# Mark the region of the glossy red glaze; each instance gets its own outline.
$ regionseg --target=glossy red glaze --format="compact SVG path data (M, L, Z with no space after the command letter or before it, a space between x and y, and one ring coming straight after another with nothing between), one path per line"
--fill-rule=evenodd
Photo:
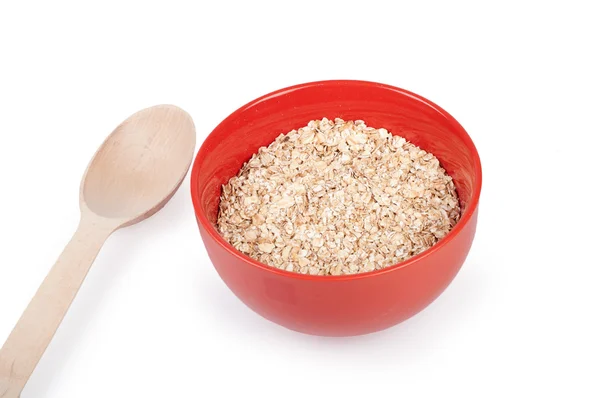
M191 178L191 192L200 232L210 258L220 276L233 293L250 308L267 319L293 330L310 334L334 336L358 335L382 330L407 319L423 309L439 296L454 278L466 258L475 234L478 204L482 181L480 160L473 142L456 120L438 106L417 95L389 85L360 81L321 81L289 87L261 97L240 108L219 124L203 143L193 166ZM268 145L280 134L305 125L309 120L324 118L363 119L369 126L386 128L436 155L455 181L463 210L462 218L452 231L432 248L404 262L379 271L349 276L311 276L283 271L262 264L237 251L220 236L215 227L221 188L261 146Z

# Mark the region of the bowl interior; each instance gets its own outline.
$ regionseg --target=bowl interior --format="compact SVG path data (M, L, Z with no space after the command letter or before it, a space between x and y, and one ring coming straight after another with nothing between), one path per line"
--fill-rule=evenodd
M388 129L392 134L401 135L416 145L434 154L454 180L460 200L463 217L476 207L481 185L481 169L476 149L464 129L446 112L434 104L412 93L393 87L376 83L356 81L323 81L295 86L266 95L240 108L219 124L207 138L199 151L192 172L192 192L196 213L201 221L206 220L215 228L222 185L226 183L260 147L270 144L278 135L306 125L308 121L325 117L332 119L338 117L348 120L362 119L371 127Z

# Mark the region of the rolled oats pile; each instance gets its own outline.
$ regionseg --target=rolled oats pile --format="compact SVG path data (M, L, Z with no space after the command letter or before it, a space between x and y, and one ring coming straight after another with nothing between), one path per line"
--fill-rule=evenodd
M338 118L332 121L325 118L308 122L307 126L281 135L267 147L262 147L222 189L217 226L220 233L233 247L258 261L283 270L312 275L334 275L353 274L378 270L405 260L431 247L454 227L460 216L459 202L453 182L433 155L382 128L370 128L362 120L346 121Z

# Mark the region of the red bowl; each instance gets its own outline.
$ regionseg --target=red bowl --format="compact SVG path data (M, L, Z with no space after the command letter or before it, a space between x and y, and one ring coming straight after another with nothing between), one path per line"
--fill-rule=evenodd
M480 159L472 140L457 121L437 105L419 96L399 88L373 82L340 80L307 83L279 90L261 97L238 109L219 124L205 140L196 157L191 174L191 191L195 212L201 235L209 256L219 275L232 292L250 308L267 319L293 330L314 335L343 336L364 334L381 330L402 322L422 310L440 295L457 274L469 251L474 237L482 178ZM283 271L263 264L239 252L222 238L215 227L222 184L226 183L259 148L269 144L280 134L305 125L311 119L340 117L347 120L363 119L369 126L386 128L437 156L442 165L454 179L462 209L462 217L449 234L428 250L403 262L378 271L346 276L313 276Z

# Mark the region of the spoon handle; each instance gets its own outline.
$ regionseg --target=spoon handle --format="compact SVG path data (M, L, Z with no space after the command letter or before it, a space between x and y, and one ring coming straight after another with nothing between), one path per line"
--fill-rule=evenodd
M60 325L99 251L114 229L109 226L106 220L97 218L88 214L82 218L74 235L46 277L14 328L0 351L0 398L18 398L21 392Z

